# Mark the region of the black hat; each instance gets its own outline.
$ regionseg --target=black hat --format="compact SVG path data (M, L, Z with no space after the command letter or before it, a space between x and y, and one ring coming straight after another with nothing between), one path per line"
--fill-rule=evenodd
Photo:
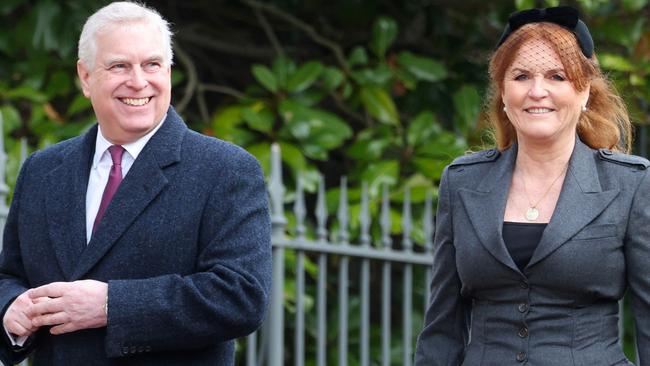
M507 39L509 35L524 25L529 23L548 22L560 25L571 31L575 36L583 54L589 59L593 55L594 45L591 35L585 23L579 19L579 13L577 9L567 6L561 6L538 9L533 9L525 10L513 13L509 16L508 23L497 45L497 48Z

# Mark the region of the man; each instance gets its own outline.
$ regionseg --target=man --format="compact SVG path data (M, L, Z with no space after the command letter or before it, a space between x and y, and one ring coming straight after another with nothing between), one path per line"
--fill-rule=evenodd
M25 163L19 176L4 235L4 246L0 261L0 295L5 341L0 348L0 359L7 364L17 363L33 351L34 365L228 365L234 364L234 339L252 333L262 322L270 286L270 229L265 187L259 165L248 153L230 144L190 131L170 105L172 52L169 25L157 12L133 3L117 2L102 8L87 20L80 37L77 69L84 95L90 99L99 124L85 134L33 154Z

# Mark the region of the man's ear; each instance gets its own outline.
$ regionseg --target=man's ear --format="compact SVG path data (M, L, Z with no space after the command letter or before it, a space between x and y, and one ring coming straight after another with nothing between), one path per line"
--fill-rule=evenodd
M90 72L87 67L82 60L77 60L77 72L80 82L83 93L85 97L90 98L90 88L89 84Z

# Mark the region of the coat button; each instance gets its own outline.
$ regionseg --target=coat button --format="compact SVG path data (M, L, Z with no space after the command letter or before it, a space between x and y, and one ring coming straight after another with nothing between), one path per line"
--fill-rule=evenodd
M526 303L520 303L518 306L518 311L521 313L525 313L528 309L528 304Z
M130 347L130 352L131 354L135 354L137 351L137 347L134 345Z
M521 338L526 338L528 335L528 329L525 327L523 327L519 330L518 335Z
M526 353L524 352L520 352L516 354L516 359L518 362L522 362L526 360Z
M129 353L129 347L127 346L123 346L122 349L122 354L125 355Z

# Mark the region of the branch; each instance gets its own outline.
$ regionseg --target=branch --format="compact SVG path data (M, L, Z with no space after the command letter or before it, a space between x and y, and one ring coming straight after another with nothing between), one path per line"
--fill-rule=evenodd
M255 0L242 0L243 2L252 7L258 9L263 10L282 19L305 32L313 41L330 49L334 54L341 68L348 74L351 72L343 54L342 48L335 42L322 36L310 25L274 6L269 4L261 3Z
M349 117L367 126L368 122L361 114L356 113L352 110L342 101L340 96L335 92L331 92L330 95L333 99L338 109L343 113Z
M197 87L198 83L198 75L196 67L194 63L187 53L179 46L178 42L175 42L174 46L176 54L180 62L180 63L184 65L187 72L187 83L184 90L183 98L175 106L179 114L181 114L187 106L191 100Z
M184 31L178 33L178 37L189 42L191 42L205 48L212 49L222 52L239 56L258 59L268 59L274 57L274 52L269 49L262 49L258 47L244 47L240 44L230 44L213 37L210 37L199 34L192 31Z
M246 95L236 89L225 86L213 84L207 84L201 83L199 85L199 89L202 93L205 91L215 92L232 96L238 99L245 99Z
M277 38L273 29L266 18L260 10L260 9L255 7L253 9L256 16L260 24L264 30L279 57L284 55L284 51L280 43Z

